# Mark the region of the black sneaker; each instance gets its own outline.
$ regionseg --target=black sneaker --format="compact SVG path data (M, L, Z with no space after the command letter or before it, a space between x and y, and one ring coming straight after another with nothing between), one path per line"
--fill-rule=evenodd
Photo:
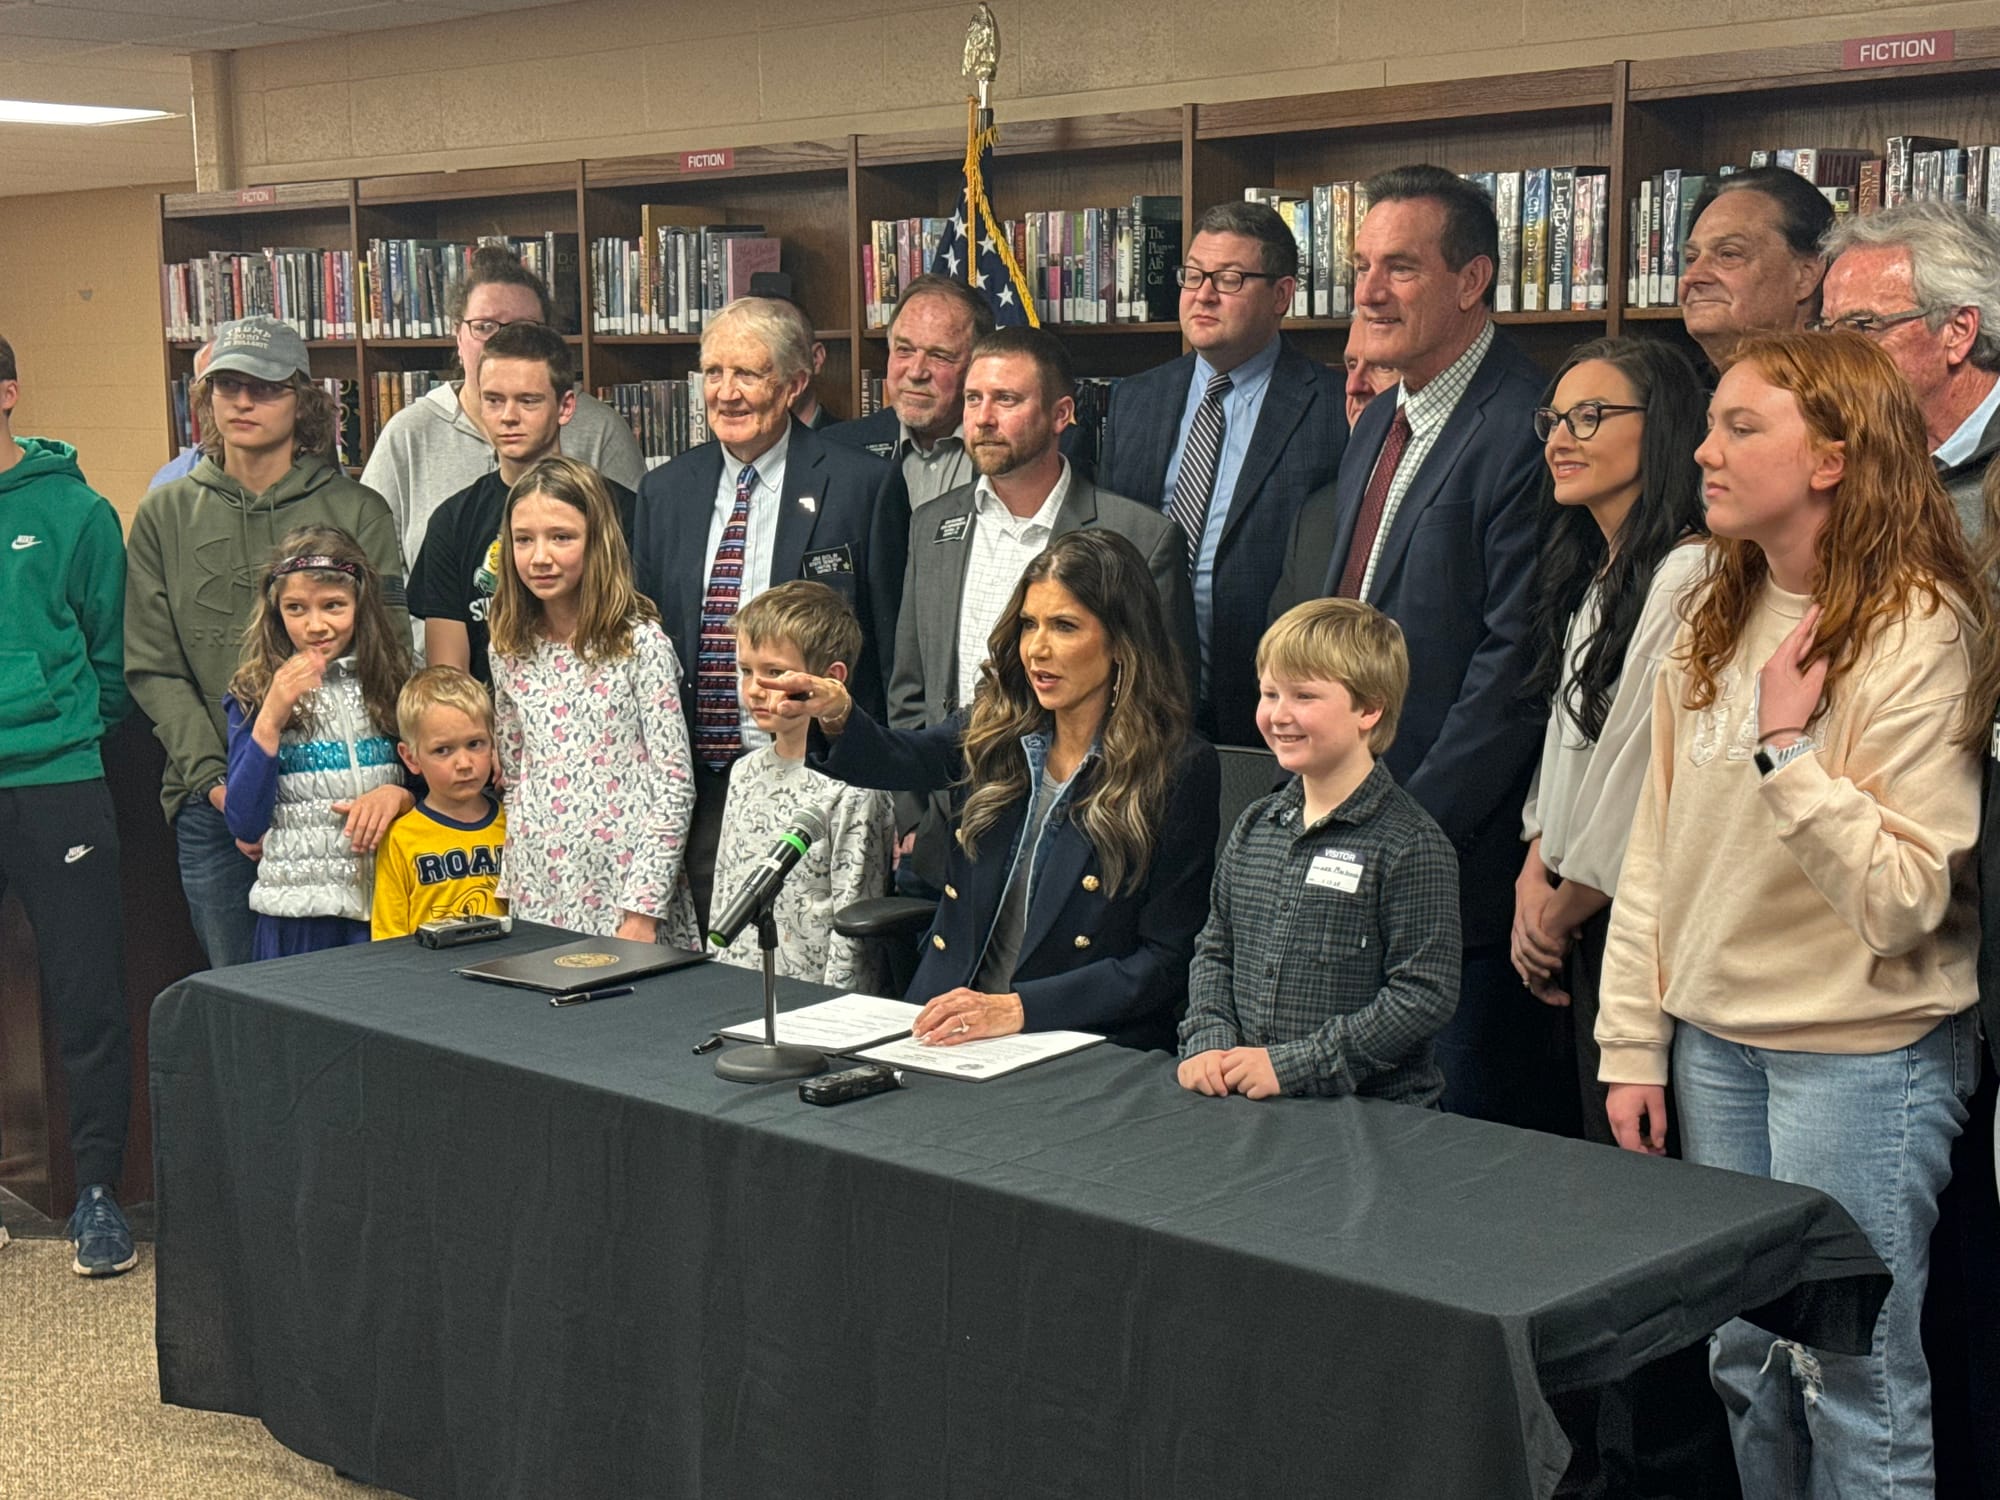
M109 1188L99 1183L84 1187L67 1226L66 1235L75 1244L74 1273L87 1277L105 1277L119 1274L134 1268L138 1259L137 1250L128 1224Z

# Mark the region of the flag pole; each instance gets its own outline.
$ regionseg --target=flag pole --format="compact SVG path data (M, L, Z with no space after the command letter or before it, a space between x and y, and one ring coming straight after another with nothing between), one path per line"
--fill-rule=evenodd
M969 247L979 244L978 230L993 242L1029 325L1040 327L1035 303L1010 243L995 220L987 199L982 160L997 143L998 134L991 102L990 88L997 74L1000 44L997 23L988 5L982 2L977 7L966 36L962 74L976 86L976 94L968 96L968 143L964 166L968 219ZM965 261L965 277L972 286L980 285L977 250L969 248Z

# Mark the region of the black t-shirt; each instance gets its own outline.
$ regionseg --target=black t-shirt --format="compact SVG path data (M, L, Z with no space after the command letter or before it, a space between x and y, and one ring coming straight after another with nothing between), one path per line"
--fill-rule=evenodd
M497 583L497 569L511 561L500 543L500 527L509 488L496 469L445 501L431 517L424 542L407 578L408 611L414 618L454 620L466 626L471 651L470 672L476 679L491 686L486 617ZM634 492L608 479L603 479L616 508L629 546L636 500Z

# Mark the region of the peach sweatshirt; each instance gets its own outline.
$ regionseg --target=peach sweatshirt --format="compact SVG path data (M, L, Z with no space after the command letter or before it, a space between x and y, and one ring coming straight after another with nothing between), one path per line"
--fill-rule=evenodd
M1817 748L1764 778L1754 765L1756 672L1803 616L1810 600L1767 584L1709 710L1684 708L1687 677L1678 645L1656 677L1650 761L1613 906L1596 1031L1603 1082L1665 1084L1675 1020L1689 1022L1725 1040L1777 1050L1858 1054L1905 1047L1976 1000L1977 898L1972 859L1980 817L1980 762L1950 742L1968 683L1969 661L1958 618L1948 607L1883 627L1808 736Z

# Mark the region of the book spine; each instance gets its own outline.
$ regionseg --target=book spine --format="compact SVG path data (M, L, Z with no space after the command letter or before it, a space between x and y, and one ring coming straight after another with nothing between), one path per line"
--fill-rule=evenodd
M1296 245L1298 268L1291 311L1293 317L1304 318L1312 316L1312 266L1313 242L1312 202L1308 195L1289 202L1289 215Z
M1567 310L1570 305L1570 267L1574 246L1574 169L1566 167L1551 168L1549 195L1549 273L1546 306L1549 311Z
M1592 258L1596 252L1595 231L1595 177L1584 169L1578 169L1575 178L1575 204L1573 223L1569 306L1574 310L1586 310L1590 304L1590 279Z
M1548 270L1549 192L1551 176L1548 168L1535 168L1525 173L1523 199L1523 238L1521 308L1523 312L1543 312Z
M1519 311L1520 300L1522 215L1521 210L1521 192L1522 174L1518 171L1506 171L1496 174L1494 199L1498 233L1498 263L1496 268L1495 309L1501 312Z

